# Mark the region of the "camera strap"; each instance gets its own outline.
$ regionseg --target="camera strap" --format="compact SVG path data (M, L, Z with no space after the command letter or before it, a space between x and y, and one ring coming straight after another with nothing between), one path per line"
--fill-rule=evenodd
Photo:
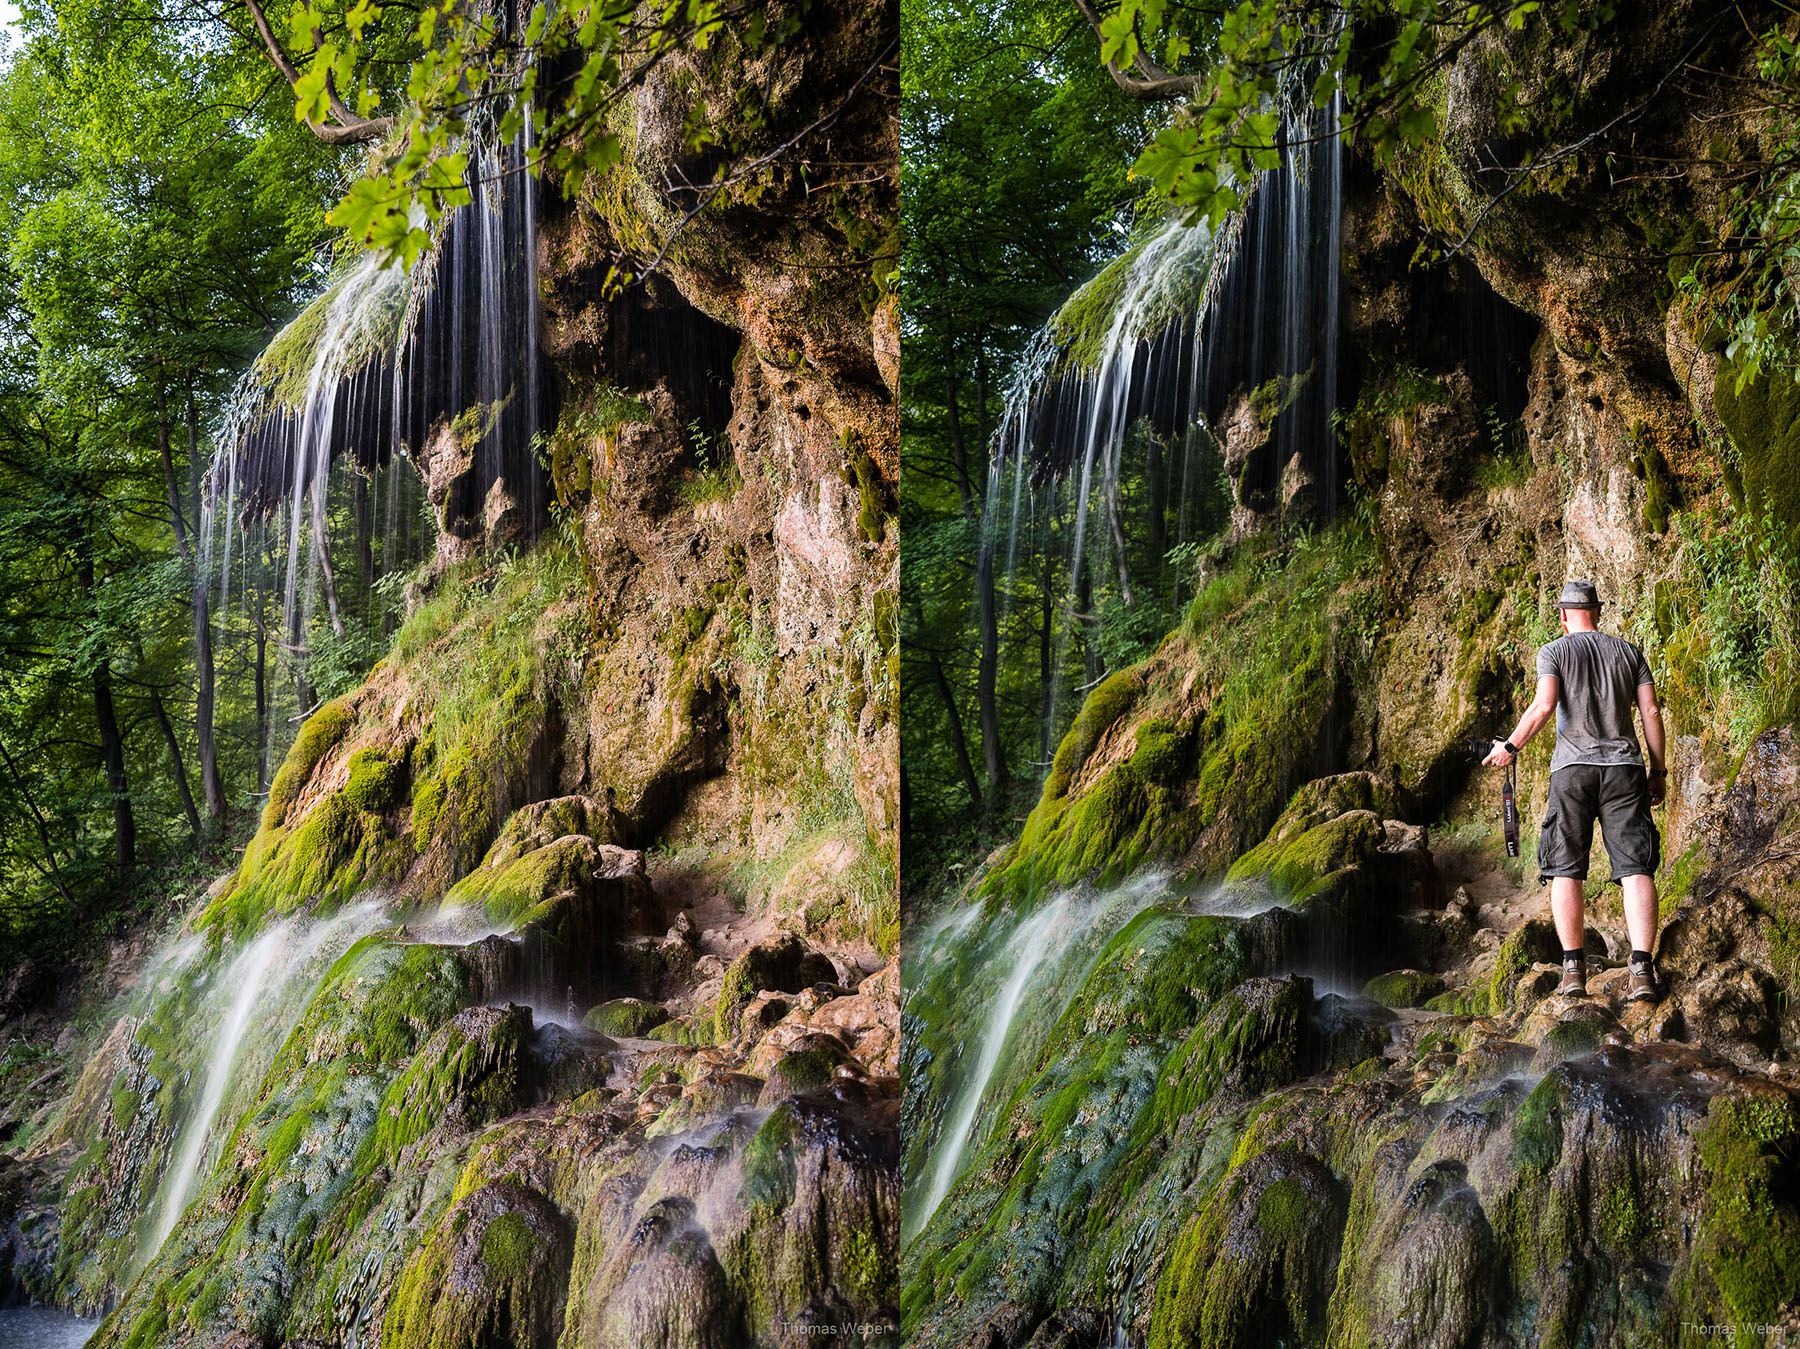
M1515 763L1510 762L1506 765L1503 787L1503 826L1507 856L1515 858L1520 855L1520 832L1515 790L1516 786Z

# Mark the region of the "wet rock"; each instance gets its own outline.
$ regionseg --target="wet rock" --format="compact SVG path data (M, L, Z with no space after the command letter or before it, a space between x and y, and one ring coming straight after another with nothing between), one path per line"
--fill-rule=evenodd
M1419 1007L1443 991L1446 985L1443 977L1427 971L1411 970L1398 970L1372 978L1364 987L1363 996L1386 1007L1414 1008Z
M1489 1220L1462 1164L1446 1160L1425 1169L1372 1239L1387 1252L1368 1304L1373 1315L1368 1328L1386 1324L1386 1343L1411 1347L1475 1343L1489 1316L1487 1288L1495 1242Z
M605 1349L732 1349L744 1342L739 1306L706 1229L699 1223L694 1202L674 1197L656 1200L633 1229L621 1257L625 1265L615 1291L600 1304L588 1299L589 1316L581 1341Z
M568 1221L543 1194L507 1182L483 1186L451 1209L423 1243L401 1277L385 1320L384 1343L440 1349L482 1349L501 1342L522 1349L553 1349L561 1335L573 1238Z
M634 1037L642 1037L651 1029L668 1021L670 1017L667 1008L662 1005L635 998L613 999L589 1009L582 1020L585 1026L604 1035Z
M1698 977L1684 983L1676 997L1685 1022L1700 1041L1728 1053L1752 1052L1765 1060L1780 1042L1777 1009L1781 990L1768 972L1734 959L1707 967Z
M622 962L622 982L642 994L657 1000L677 997L694 979L696 963L695 950L690 943L676 936L649 937L642 936L626 939L618 949Z
M764 1106L772 1106L792 1095L813 1090L828 1084L836 1074L839 1066L853 1061L841 1042L832 1036L812 1034L793 1042L770 1070L757 1102Z
M594 797L579 795L570 795L531 803L518 809L507 819L484 861L485 866L502 867L523 855L571 835L587 836L597 844L616 845L624 835L624 821L610 805Z
M1010 1302L996 1308L975 1328L963 1343L969 1349L1019 1349L1030 1341L1042 1315L1037 1309Z
M1176 1242L1157 1286L1151 1338L1159 1343L1223 1346L1254 1343L1307 1342L1319 1338L1326 1324L1326 1308L1334 1282L1349 1200L1343 1187L1319 1159L1283 1149L1270 1149L1239 1168Z
M1039 1325L1026 1345L1026 1349L1099 1349L1104 1343L1105 1318L1098 1312L1087 1308L1064 1308L1054 1312Z
M584 1032L572 1032L553 1023L538 1028L533 1041L536 1095L542 1099L557 1100L571 1099L606 1084L612 1068L610 1052L618 1048L616 1042L603 1035Z
M1326 1070L1348 1068L1380 1054L1387 1046L1394 1017L1384 1006L1327 994L1317 1000L1313 1013L1312 1039L1314 1063Z
M456 1014L435 1032L383 1097L377 1133L384 1154L391 1159L433 1128L474 1129L526 1107L533 1093L533 1066L527 1054L533 1035L530 1012L519 1006L469 1008Z

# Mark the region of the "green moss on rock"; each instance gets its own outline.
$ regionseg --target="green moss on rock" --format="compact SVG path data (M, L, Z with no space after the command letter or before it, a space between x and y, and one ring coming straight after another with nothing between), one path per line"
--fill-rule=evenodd
M1746 504L1759 511L1766 510L1791 538L1800 528L1800 382L1763 373L1739 386L1742 370L1733 360L1720 361L1714 389L1714 403L1738 453Z
M1413 970L1399 970L1379 975L1368 981L1363 990L1363 995L1389 1008L1414 1008L1424 1006L1444 991L1445 982L1442 977L1429 972Z
M642 1037L670 1020L669 1012L663 1005L634 998L622 998L603 1003L592 1008L584 1015L583 1022L588 1028L608 1036Z

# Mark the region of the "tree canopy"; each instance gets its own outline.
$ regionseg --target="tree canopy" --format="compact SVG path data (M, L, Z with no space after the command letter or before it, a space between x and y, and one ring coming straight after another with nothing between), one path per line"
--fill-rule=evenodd
M95 924L144 882L220 836L233 809L250 805L270 728L259 722L245 614L209 615L196 595L200 483L221 411L237 376L323 273L324 213L344 188L338 154L296 126L263 61L212 19L173 5L69 2L29 6L0 74L0 398L0 801L0 937L13 944L68 940L70 913Z

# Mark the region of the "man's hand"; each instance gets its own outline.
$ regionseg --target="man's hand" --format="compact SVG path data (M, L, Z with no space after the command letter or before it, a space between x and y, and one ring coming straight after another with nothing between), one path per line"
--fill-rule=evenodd
M1660 806L1664 801L1666 794L1666 776L1659 773L1648 774L1647 778L1649 801L1652 807Z
M1495 740L1489 753L1481 762L1487 766L1504 767L1510 764L1515 756L1505 749L1505 740Z

